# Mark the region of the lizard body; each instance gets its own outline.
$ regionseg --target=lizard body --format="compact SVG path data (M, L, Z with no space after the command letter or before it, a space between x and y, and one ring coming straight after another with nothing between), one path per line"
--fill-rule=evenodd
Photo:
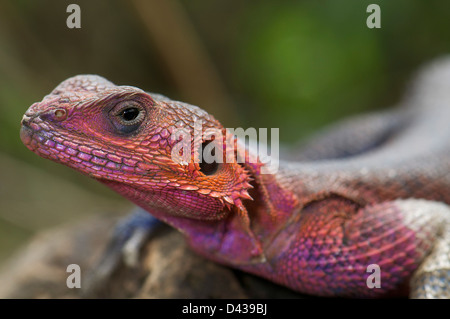
M281 161L279 170L272 174L262 174L263 165L252 151L245 148L211 115L197 107L129 86L118 86L98 76L82 75L65 80L40 102L33 104L22 119L21 138L25 145L38 155L71 167L105 184L161 220L181 231L193 249L209 259L255 274L304 293L326 296L347 296L374 297L405 293L409 288L412 297L449 297L450 273L450 129L450 62L445 60L434 64L421 73L403 106L364 133L364 127L375 121L370 120L365 124L351 123L319 138L300 161ZM221 138L209 139L192 135L189 162L175 162L171 155L179 140L175 133L180 126L191 132L199 120L203 122L202 131L212 129L223 134ZM197 161L200 152L209 143L217 143L220 149L233 144L235 152L222 163L202 164ZM368 267L374 264L381 268L381 288L369 289L367 285ZM353 150L344 156L336 156L338 147ZM357 134L364 135L364 143L358 144Z

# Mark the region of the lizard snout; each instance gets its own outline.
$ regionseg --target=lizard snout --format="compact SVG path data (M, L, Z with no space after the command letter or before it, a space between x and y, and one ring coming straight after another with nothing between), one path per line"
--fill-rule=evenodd
M20 137L22 141L25 145L29 145L31 142L33 131L30 127L29 124L29 118L25 118L25 115L21 122Z

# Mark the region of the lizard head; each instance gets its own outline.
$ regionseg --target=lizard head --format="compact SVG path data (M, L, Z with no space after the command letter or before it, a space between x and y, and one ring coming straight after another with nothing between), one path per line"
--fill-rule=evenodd
M129 86L117 86L101 77L92 75L80 75L65 80L40 102L32 104L22 119L21 139L28 148L40 156L68 166L100 181L134 202L152 212L204 220L219 220L235 209L239 212L245 211L242 200L249 199L250 175L244 164L237 163L236 159L240 152L232 135L213 117L198 107L170 100L160 95L147 93L140 89ZM206 149L213 161L200 159Z

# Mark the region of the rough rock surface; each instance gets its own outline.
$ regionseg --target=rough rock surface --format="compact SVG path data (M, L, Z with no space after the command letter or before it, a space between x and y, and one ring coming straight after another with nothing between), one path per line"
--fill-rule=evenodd
M109 240L117 218L103 216L88 219L74 225L63 226L41 233L4 265L0 273L0 298L205 298L297 298L302 296L289 290L259 278L216 264L197 255L188 248L181 234L168 227L163 227L152 236L143 248L138 266L132 269L122 264L96 291L86 291L86 280L95 268ZM82 273L81 289L69 289L66 285L66 279L71 274L66 271L68 264L79 264Z

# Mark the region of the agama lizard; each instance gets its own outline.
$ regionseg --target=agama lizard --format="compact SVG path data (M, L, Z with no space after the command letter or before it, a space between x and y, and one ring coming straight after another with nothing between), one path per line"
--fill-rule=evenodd
M129 86L118 86L97 75L79 75L65 80L40 102L33 104L23 116L20 138L28 148L40 156L68 166L103 183L158 218L182 232L193 249L200 254L217 262L258 275L300 292L323 296L376 297L409 293L413 297L450 297L450 70L450 60L444 59L433 64L420 73L402 104L392 112L351 120L314 139L299 161L281 161L277 173L263 174L261 169L265 166L254 152L241 143L211 115L197 107ZM222 137L189 136L190 147L186 153L174 150L181 137L174 136L180 127L191 133L199 120L203 122L202 133L211 128L222 133ZM218 150L234 145L232 156L211 163L199 162L199 154L210 144L219 145ZM368 287L368 278L372 274L371 265L379 267L380 287ZM187 161L174 161L173 154L182 156L188 153Z

